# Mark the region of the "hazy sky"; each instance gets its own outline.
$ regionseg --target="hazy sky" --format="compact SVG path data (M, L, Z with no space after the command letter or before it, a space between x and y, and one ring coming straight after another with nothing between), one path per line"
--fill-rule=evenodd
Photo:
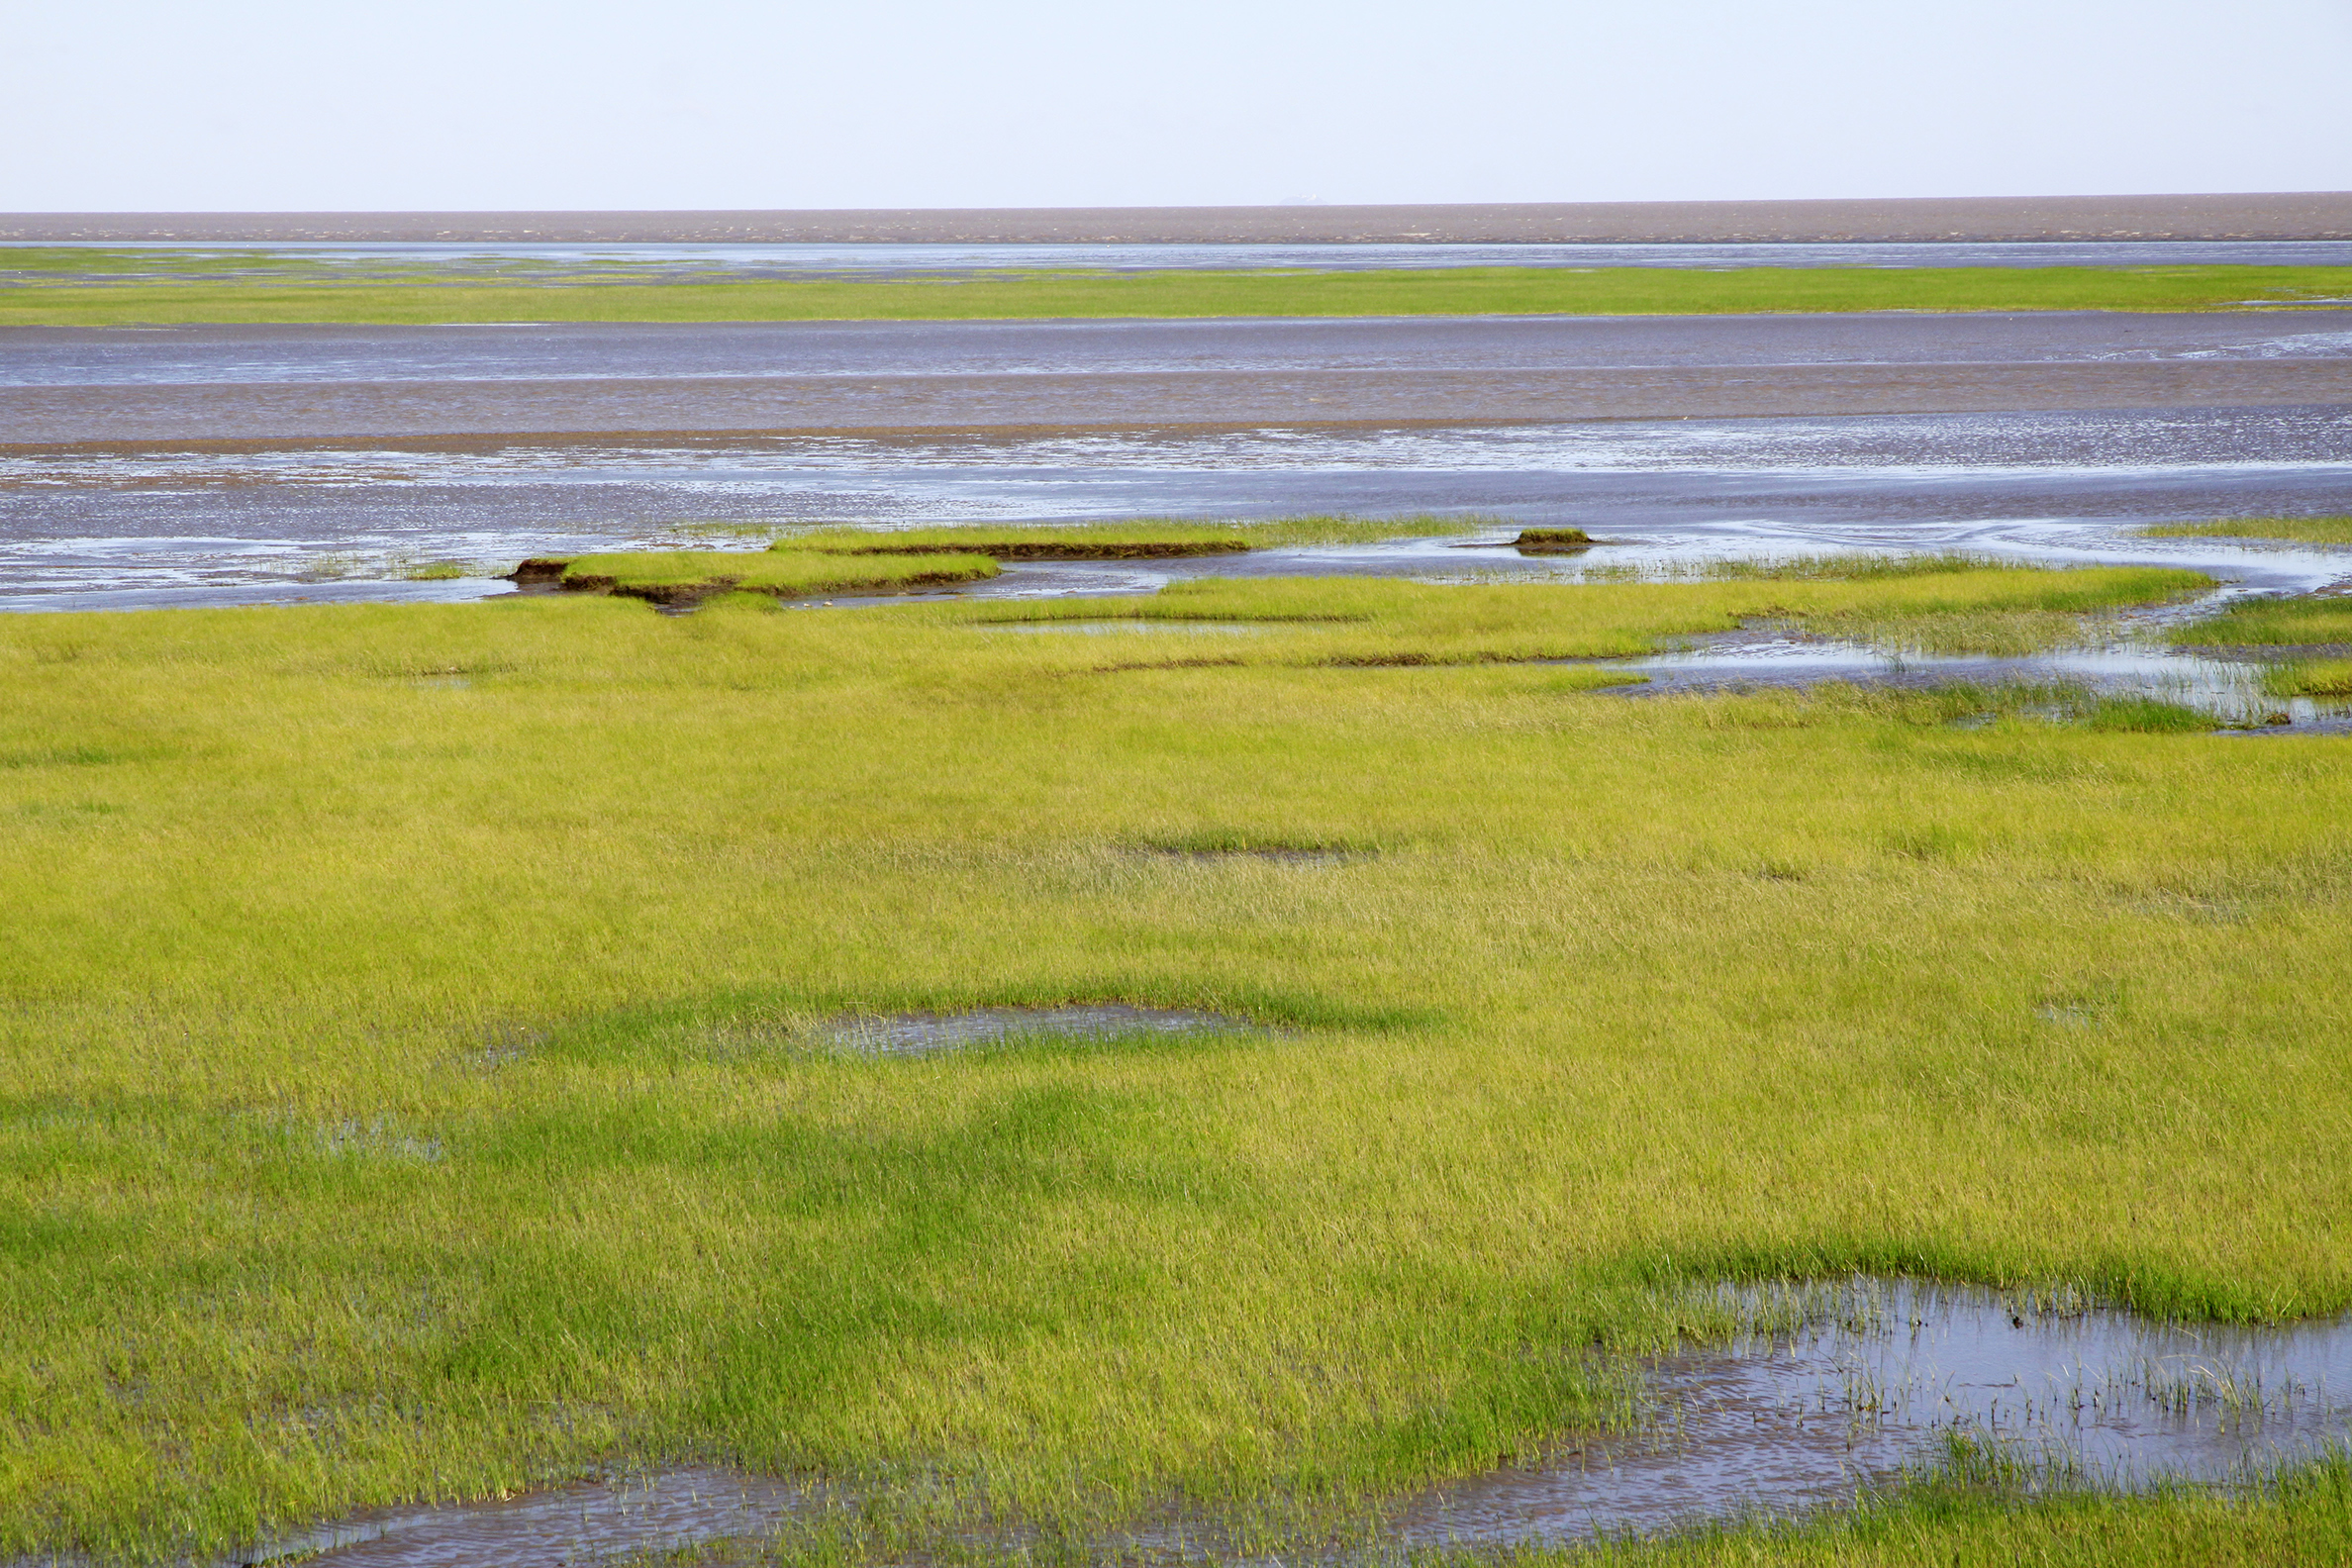
M2352 0L1194 0L1145 6L1115 0L0 0L0 210L491 209L1238 204L1311 197L1336 202L1444 202L2352 189Z

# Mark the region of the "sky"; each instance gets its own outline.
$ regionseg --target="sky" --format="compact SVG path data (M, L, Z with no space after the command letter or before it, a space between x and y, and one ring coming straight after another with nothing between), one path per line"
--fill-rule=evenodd
M1504 202L2352 190L2352 0L999 0L989 5L931 0L0 0L0 211L564 210Z

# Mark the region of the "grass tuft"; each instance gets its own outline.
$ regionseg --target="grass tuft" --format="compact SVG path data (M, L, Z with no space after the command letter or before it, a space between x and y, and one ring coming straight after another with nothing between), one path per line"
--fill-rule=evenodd
M2308 517L2263 517L2185 522L2152 526L2138 530L2143 537L2206 537L2288 540L2333 544L2352 544L2352 515Z

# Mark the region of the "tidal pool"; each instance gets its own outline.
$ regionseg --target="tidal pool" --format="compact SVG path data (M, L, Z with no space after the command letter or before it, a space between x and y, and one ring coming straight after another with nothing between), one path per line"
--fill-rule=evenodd
M2019 1462L2041 1484L2140 1488L2159 1481L2224 1486L2352 1436L2352 1318L2260 1327L2168 1323L2090 1304L2068 1293L2028 1295L1860 1278L1845 1285L1725 1290L1725 1305L1756 1327L1729 1343L1688 1350L1639 1365L1640 1429L1561 1444L1538 1462L1447 1482L1386 1508L1368 1557L1399 1549L1569 1544L1603 1534L1654 1532L1710 1519L1835 1508L1935 1466L1956 1441ZM304 1553L350 1568L574 1563L735 1537L757 1537L847 1497L811 1484L700 1467L619 1475L494 1503L377 1511L223 1560L251 1563ZM1103 1553L1191 1561L1217 1560L1214 1532L1146 1526L1104 1538Z

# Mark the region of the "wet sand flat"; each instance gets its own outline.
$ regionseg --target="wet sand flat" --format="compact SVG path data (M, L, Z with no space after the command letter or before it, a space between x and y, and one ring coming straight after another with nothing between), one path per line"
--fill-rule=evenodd
M118 387L0 390L0 422L12 446L459 435L972 432L1376 424L1488 424L1584 420L2287 406L2352 402L2352 360L2270 363L1744 367L1744 374L1654 368L1602 371L1235 372L551 382L355 382L324 386Z
M489 435L914 432L1441 424L2318 405L2352 402L2352 319L2336 312L2175 316L1821 317L1329 322L886 323L722 327L239 328L145 332L21 330L7 335L0 398L0 444L15 446Z

